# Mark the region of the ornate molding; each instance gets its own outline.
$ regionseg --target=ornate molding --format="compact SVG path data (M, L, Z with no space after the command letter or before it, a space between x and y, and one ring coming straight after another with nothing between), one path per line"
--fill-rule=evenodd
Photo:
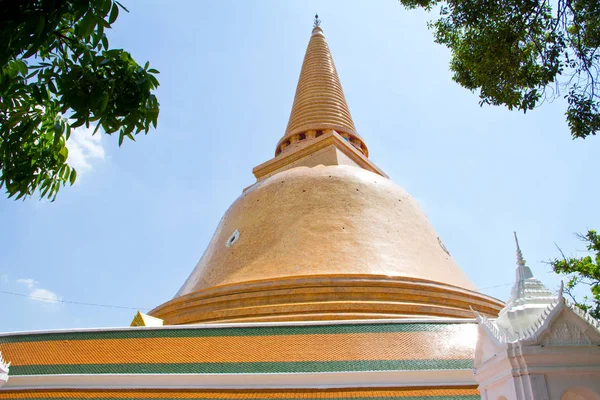
M333 145L341 151L353 161L362 168L387 178L388 176L363 154L341 136L334 129L329 132L324 134L317 138L308 140L306 145L293 150L288 153L283 153L276 157L253 168L253 173L258 182L265 179L283 168L328 146Z
M553 324L549 333L543 338L542 344L546 345L557 346L589 345L593 344L590 339L579 327L574 324L568 324L564 322Z
M585 312L575 305L567 301L565 301L566 306L570 309L581 318L590 325L597 331L600 333L600 321L599 321L591 316L590 314ZM562 292L561 295L562 297Z
M8 377L9 373L10 362L7 363L4 359L3 359L1 351L0 354L0 387L1 387L8 381L9 375Z
M588 345L592 344L591 339L577 326L570 324L562 323L552 324L554 317L558 315L562 309L566 309L570 310L600 334L600 322L594 318L566 300L561 293L558 297L556 302L549 305L533 323L526 329L518 331L500 328L494 321L474 311L478 322L490 336L494 338L499 344L522 342L536 342L549 327L550 333L544 337L541 344L548 345Z

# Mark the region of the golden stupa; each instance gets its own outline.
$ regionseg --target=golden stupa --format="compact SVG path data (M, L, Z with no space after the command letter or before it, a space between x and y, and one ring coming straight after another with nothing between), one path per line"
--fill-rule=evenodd
M491 379L529 379L521 368L517 377L513 366L525 362L538 383L546 379L536 370L541 352L536 346L530 355L501 342L509 337L485 318L497 316L504 303L479 293L453 260L417 202L369 160L366 142L357 133L330 53L317 18L303 64L288 127L276 148L275 157L253 169L257 182L245 189L224 215L202 258L174 298L151 311L149 315L138 312L129 327L0 333L0 399L135 399L142 400L180 398L235 400L254 399L477 400L506 387ZM551 357L561 354L561 362L543 370L553 373L573 355L571 345L560 354L550 345ZM513 315L529 315L520 296ZM597 360L590 357L587 364L576 363L585 373ZM578 350L593 355L596 344ZM538 284L518 282L524 288ZM568 381L581 370L566 375Z
M244 190L222 218L206 251L189 277L174 298L151 311L150 315L164 320L164 325L222 322L257 322L447 317L472 318L471 308L485 315L496 315L503 305L500 301L477 292L474 286L453 260L424 213L412 197L369 160L367 146L356 131L333 60L321 28L316 26L313 30L304 60L287 129L277 146L274 158L253 169L257 182Z

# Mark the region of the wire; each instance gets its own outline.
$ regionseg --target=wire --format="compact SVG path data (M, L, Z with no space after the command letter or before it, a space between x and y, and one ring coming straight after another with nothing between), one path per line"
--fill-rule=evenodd
M50 303L60 303L78 305L98 307L109 308L121 309L142 310L151 310L147 307L134 307L102 304L81 302L64 300L53 298L47 298L19 293L4 291L0 290L0 294L4 294L17 296L32 299L46 301ZM480 292L484 290L501 287L512 285L514 283L507 283L503 284L485 287L478 290L476 290Z
M481 288L477 291L482 291L488 289L496 288L501 287L512 285L515 283L513 282L514 283L499 284L501 285L490 286L482 288Z
M111 305L92 303L80 302L64 300L59 299L55 298L47 298L6 291L0 290L0 294L5 294L17 296L32 299L46 301L50 303L60 303L78 305L99 307L110 308L124 309L139 310L150 310L150 308L144 307L131 307L125 306Z

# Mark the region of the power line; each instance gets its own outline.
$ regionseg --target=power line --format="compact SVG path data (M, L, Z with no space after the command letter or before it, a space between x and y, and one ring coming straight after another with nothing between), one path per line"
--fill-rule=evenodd
M483 290L495 288L507 286L512 285L515 283L513 282L514 283L509 283L497 285L485 287L483 288L481 288L477 291L481 291Z
M94 303L90 303L73 301L63 300L55 298L48 298L12 292L0 290L0 293L10 295L45 301L51 303L60 303L78 305L99 307L110 308L124 309L139 310L150 310L150 308L144 307L130 307L126 306L110 305Z
M51 303L58 303L88 306L120 309L141 310L151 310L147 307L135 307L112 305L93 303L63 300L55 298L48 298L18 293L0 290L0 294L4 294L22 297L32 299L44 301ZM507 286L514 284L512 283L507 283L503 284L485 287L478 290L476 290L480 292L484 290Z

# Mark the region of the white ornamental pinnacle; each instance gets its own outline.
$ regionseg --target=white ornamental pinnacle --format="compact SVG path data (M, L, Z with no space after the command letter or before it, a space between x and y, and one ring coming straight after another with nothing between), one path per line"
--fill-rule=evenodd
M557 296L537 279L533 275L530 268L526 264L521 251L516 233L514 234L517 251L517 263L515 283L511 291L511 296L507 302L505 307L500 311L496 324L507 331L510 336L522 331L529 329L534 322L541 316L545 309L554 304L558 301Z
M8 376L9 372L10 362L5 362L2 356L1 351L0 353L0 387L4 385L8 380Z
M522 252L519 245L518 238L516 232L513 232L517 250L516 255L517 253L517 266L519 267L518 272L518 273L522 273L526 272L522 269L526 268L525 264L526 264L522 254ZM523 279L531 277L532 276L518 276L518 280Z

